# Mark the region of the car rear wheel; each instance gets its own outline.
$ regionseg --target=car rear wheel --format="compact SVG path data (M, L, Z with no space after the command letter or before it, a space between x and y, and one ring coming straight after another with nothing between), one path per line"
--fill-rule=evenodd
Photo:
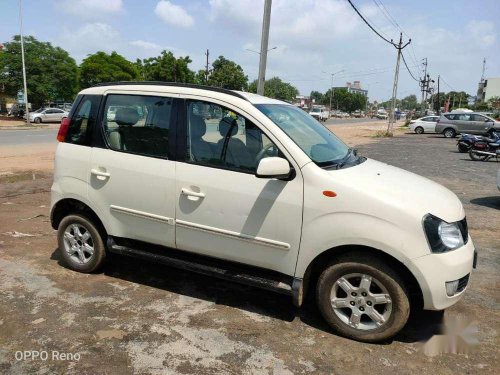
M59 225L58 230L58 248L66 264L73 270L85 273L90 273L96 270L103 264L106 254L104 242L102 237L95 225L86 217L79 215L69 215L64 218Z
M34 122L38 124L42 122L41 118L37 117L34 119Z
M448 128L443 131L444 138L453 138L457 135L456 134L455 130L451 128Z
M405 286L396 273L384 263L365 256L342 259L326 268L319 277L316 292L317 305L326 322L337 332L345 337L364 342L374 342L386 340L397 334L405 325L410 312L410 305Z
M415 133L418 134L423 134L424 132L424 131L423 127L419 126L415 128Z

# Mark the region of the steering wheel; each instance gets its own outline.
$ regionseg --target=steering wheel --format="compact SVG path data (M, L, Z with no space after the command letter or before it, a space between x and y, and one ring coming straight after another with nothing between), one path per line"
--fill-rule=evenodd
M257 166L259 162L260 162L260 160L266 156L274 156L278 154L278 150L274 144L273 143L269 143L261 150L260 150L256 156L255 160ZM274 149L271 154L268 153L273 147Z

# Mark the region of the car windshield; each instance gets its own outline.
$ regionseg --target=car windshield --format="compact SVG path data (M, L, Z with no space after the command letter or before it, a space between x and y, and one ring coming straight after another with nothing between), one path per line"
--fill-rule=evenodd
M255 106L275 123L279 127L318 165L322 167L338 166L345 163L351 153L349 148L329 130L308 114L294 106L283 104L260 104Z
M322 111L318 108L313 108L311 112L319 112Z

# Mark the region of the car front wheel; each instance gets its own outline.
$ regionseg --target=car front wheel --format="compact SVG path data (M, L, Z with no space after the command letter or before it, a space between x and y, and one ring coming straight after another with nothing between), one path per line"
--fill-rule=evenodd
M423 134L424 132L424 131L423 127L419 127L421 126L415 128L415 133L418 134Z
M386 340L397 334L406 324L410 311L410 305L407 293L404 285L398 276L385 263L363 256L353 259L342 259L326 268L319 277L316 292L317 305L326 322L336 331L345 337L364 342L374 342Z
M34 120L34 122L38 124L41 123L41 119L38 117L37 116Z

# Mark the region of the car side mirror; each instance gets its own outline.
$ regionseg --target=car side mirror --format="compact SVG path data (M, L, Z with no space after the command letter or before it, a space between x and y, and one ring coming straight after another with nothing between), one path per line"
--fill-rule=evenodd
M261 178L268 178L285 179L289 178L291 174L291 170L289 162L285 159L280 157L267 157L260 160L256 172L256 177Z

